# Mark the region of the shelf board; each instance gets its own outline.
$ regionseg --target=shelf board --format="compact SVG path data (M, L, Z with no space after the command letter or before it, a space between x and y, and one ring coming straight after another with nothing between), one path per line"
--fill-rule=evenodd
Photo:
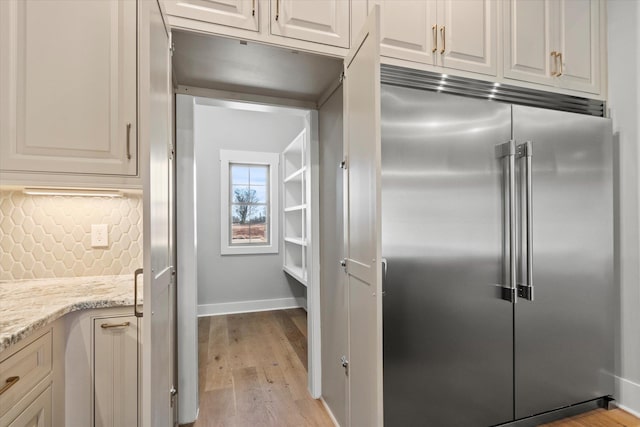
M306 204L301 204L303 205L299 205L285 208L284 211L285 212L289 212L298 211L306 209Z
M307 285L306 279L304 277L304 272L302 268L300 267L283 265L283 271L284 271L298 281L303 285L306 287Z
M295 171L287 177L284 179L284 183L287 183L293 181L300 181L302 178L302 176L306 169L306 166L303 166L303 167Z
M296 238L286 237L284 238L285 242L286 242L300 246L307 246L307 241L301 238Z

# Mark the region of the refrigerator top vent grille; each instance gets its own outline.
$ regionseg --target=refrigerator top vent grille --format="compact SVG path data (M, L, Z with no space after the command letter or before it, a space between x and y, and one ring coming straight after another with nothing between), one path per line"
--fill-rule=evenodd
M411 69L390 65L382 64L381 69L381 83L398 86L432 91L514 104L543 108L583 114L601 117L605 116L605 101L530 89L504 84L448 75L439 73Z

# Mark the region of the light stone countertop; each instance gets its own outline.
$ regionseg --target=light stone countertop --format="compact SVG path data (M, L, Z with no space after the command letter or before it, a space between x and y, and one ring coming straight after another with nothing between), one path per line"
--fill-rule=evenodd
M15 344L36 330L53 322L68 313L81 310L125 306L132 306L134 302L133 293L134 288L133 275L40 279L15 281L0 281L0 352ZM138 289L139 297L142 293L142 282L140 277ZM137 302L141 305L141 296Z

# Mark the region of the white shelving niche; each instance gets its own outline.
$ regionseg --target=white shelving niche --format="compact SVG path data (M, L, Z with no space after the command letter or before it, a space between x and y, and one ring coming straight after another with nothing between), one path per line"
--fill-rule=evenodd
M283 270L304 285L307 286L308 270L307 248L310 242L310 217L308 193L310 162L307 131L305 128L284 150L282 154L283 182L283 233L284 247Z

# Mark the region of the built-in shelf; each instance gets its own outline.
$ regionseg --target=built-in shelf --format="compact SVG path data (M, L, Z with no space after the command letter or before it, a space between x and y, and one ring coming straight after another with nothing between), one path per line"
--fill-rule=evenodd
M301 246L307 246L307 241L301 238L296 238L286 237L284 238L285 242L286 242Z
M304 165L303 167L297 170L290 175L288 176L284 179L284 183L288 183L294 181L298 182L302 180L304 172L306 171L306 167Z
M308 239L310 235L309 225L308 198L307 186L309 182L310 160L307 148L307 137L305 128L284 150L282 154L282 174L284 178L282 186L284 197L283 207L284 215L284 225L283 229L284 243L283 270L302 284L307 286L307 247L310 243Z
M300 267L291 266L284 265L283 270L294 278L302 284L302 285L307 286L305 275L305 270L304 270Z
M291 212L298 211L306 209L306 204L302 204L302 205L293 206L285 208L284 211L285 212Z

